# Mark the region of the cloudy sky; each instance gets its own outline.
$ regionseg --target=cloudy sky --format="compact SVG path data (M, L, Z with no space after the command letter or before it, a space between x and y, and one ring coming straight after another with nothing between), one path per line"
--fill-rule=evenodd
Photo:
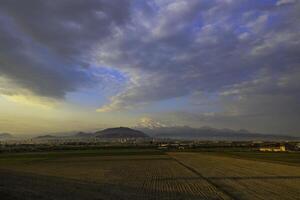
M300 2L296 0L116 0L0 0L0 132L11 132L20 134L80 130L90 130L114 126L133 126L143 120L147 119L171 126L189 125L193 127L210 126L218 128L246 129L257 132L296 135L300 134Z

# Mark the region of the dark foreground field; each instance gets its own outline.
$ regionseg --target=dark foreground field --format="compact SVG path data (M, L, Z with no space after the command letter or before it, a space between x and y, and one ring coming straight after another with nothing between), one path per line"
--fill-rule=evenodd
M300 154L282 153L276 154L272 153L266 154L232 153L233 154L199 152L195 153L177 152L164 153L156 150L128 149L116 150L94 150L40 153L28 153L4 154L0 155L0 199L111 199L232 199L300 199L300 167L299 160Z

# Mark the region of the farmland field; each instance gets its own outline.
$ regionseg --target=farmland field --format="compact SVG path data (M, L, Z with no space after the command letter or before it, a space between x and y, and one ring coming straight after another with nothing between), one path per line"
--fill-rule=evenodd
M278 153L266 152L225 152L221 155L228 156L236 158L239 158L253 160L268 162L277 163L288 165L293 165L300 166L300 156L299 152L282 152ZM216 153L219 154L220 156L220 153Z
M278 159L272 163L269 157L266 162L261 161L263 156L257 156L260 161L249 159L249 154L244 154L245 160L242 153L240 153L238 158L231 157L230 155L211 153L171 153L170 156L174 157L180 162L196 171L212 184L228 192L235 199L300 199L300 167L277 163ZM283 161L287 162L285 158L282 158ZM250 157L254 159L254 154ZM263 155L267 157L271 155ZM280 157L280 153L276 155ZM291 159L289 163L291 165ZM277 153L273 154L271 157Z
M0 155L0 199L38 199L300 199L300 167L262 161L231 157L223 154L174 152L166 153L149 149L123 149L119 150L96 150L32 153L26 153L4 154Z

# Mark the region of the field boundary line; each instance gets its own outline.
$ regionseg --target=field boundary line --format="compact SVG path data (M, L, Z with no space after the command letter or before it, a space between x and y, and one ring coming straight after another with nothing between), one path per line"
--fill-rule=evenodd
M168 153L168 156L172 158L172 160L173 160L179 164L180 165L192 172L198 176L206 181L220 191L229 197L234 200L238 200L240 199L236 197L232 194L226 190L225 190L220 186L216 184L208 178L207 178L200 173L195 169L189 166L177 159L172 156L171 157Z

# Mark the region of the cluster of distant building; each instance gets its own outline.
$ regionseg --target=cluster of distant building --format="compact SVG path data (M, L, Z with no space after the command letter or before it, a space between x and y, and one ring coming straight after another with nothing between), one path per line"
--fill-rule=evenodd
M212 150L217 148L218 149L224 150L229 149L240 151L248 150L252 151L269 152L273 152L300 151L300 142L275 142L253 141L194 141L190 142L186 141L163 141L165 142L158 143L158 149L163 150L176 149L180 150L185 149L200 149L204 150L207 149L207 150L211 149Z
M263 147L259 148L259 151L266 152L285 152L286 150L286 149L285 145L281 145L279 146L275 146ZM300 148L300 145L299 146Z
M59 149L100 148L105 147L126 146L140 148L138 147L156 148L160 150L192 150L215 151L249 151L272 152L285 152L300 151L300 141L294 141L291 142L287 141L248 141L219 141L187 140L168 139L144 137L135 138L131 137L114 138L84 137L59 137L42 137L38 138L21 140L12 140L0 141L0 151L27 151Z

